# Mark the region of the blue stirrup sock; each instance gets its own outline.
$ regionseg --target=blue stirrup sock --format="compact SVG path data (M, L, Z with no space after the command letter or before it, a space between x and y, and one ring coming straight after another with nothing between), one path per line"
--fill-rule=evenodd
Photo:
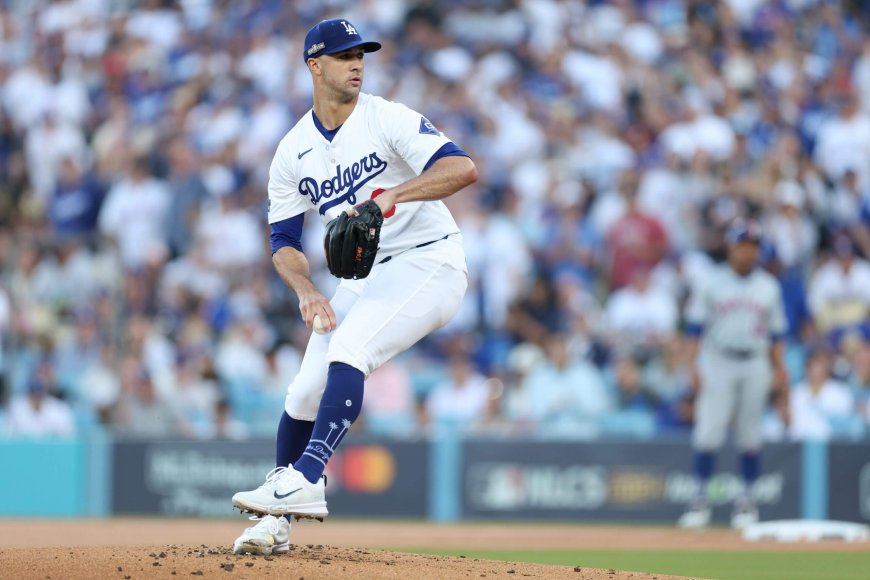
M759 451L747 451L740 454L740 468L743 481L743 488L738 500L743 502L752 503L752 491L753 485L761 473L761 459Z
M316 483L322 475L327 463L345 435L360 414L364 391L364 376L363 372L345 363L335 362L330 364L328 372L326 386L322 397L310 440L299 458L294 464L294 468L303 474L309 482Z
M299 459L308 444L312 434L314 422L295 419L290 417L285 410L281 416L276 439L276 467L282 466L287 467Z
M714 471L715 465L715 453L708 451L696 451L693 460L693 470L696 480L697 486L695 496L696 501L706 501L708 483Z
M697 451L694 456L694 474L699 480L708 481L711 477L713 473L715 465L715 455L713 452L705 451Z
M751 486L759 477L761 470L760 454L757 452L743 452L740 457L740 465L742 477L747 487Z

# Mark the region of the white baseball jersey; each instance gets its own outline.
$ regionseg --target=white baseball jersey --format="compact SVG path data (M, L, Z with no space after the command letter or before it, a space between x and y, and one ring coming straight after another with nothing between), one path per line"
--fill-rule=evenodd
M311 109L280 142L271 166L268 190L269 196L269 223L275 223L300 214L310 209L317 209L324 224L344 210L370 199L375 190L392 188L420 174L434 153L450 141L423 116L403 105L361 92L355 109L330 141L318 128ZM442 201L404 202L386 214L380 238L379 259L460 232L453 218Z
M786 331L786 322L780 286L774 277L759 267L745 277L739 276L728 264L718 266L694 288L686 312L687 323L691 325L700 325L703 329L703 347L749 351L762 355L767 353L773 336L782 336Z

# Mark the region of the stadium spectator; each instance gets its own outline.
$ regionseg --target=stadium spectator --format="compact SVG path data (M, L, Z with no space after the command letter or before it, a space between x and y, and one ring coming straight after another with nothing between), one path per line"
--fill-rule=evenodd
M285 395L290 379L298 372L301 362L301 356L298 349L289 343L278 342L266 351L266 378L259 386L264 392Z
M683 106L683 113L678 120L661 133L660 139L666 153L678 156L685 162L707 163L711 161L722 161L727 159L735 148L735 135L732 126L713 111L702 95L696 92L688 95Z
M617 409L623 411L638 411L650 414L656 413L661 403L661 398L646 384L640 361L629 353L618 356L614 365L614 381Z
M457 353L451 358L448 377L433 388L426 396L425 409L427 420L431 426L447 426L465 429L473 429L484 421L487 410L487 402L490 396L490 386L485 377L476 371L470 358L465 353Z
M40 376L34 375L29 382L26 393L18 395L12 398L6 426L7 434L14 437L34 437L38 438L55 437L71 437L75 435L76 429L73 411L70 406L50 393L48 386Z
M645 214L657 219L665 229L674 251L686 251L695 249L697 245L696 238L697 218L695 206L699 200L692 198L692 188L686 186L687 176L682 168L683 164L676 154L665 155L664 163L654 164L642 174L638 185L637 202L638 208Z
M64 160L70 159L80 167L84 167L89 161L88 149L84 134L80 128L61 118L56 111L47 110L41 114L40 119L27 133L25 145L28 173L30 177L32 190L38 204L45 206L54 191L60 177Z
M169 248L173 257L186 254L193 244L193 233L203 204L208 198L208 193L202 177L199 157L196 152L183 138L179 138L170 145L168 157L169 171L167 182L171 195L170 207L166 216L168 220L167 228Z
M588 437L597 434L597 420L613 408L614 404L600 371L593 365L585 360L569 357L567 340L563 334L553 334L545 342L546 358L527 373L524 388L531 407L530 412L537 434L544 436L569 436Z
M99 228L102 233L116 242L124 268L131 272L137 272L147 268L160 268L168 256L167 237L165 226L171 195L165 183L152 175L147 159L137 158L130 162L126 175L109 190L99 216Z
M509 190L503 193L498 208L491 212L479 212L476 207L465 214L466 219L457 219L463 230L464 245L468 251L468 259L472 276L470 288L479 287L483 321L489 328L500 328L504 326L512 306L530 286L529 279L534 277L531 251L527 244L517 221L518 209L516 195ZM512 250L507 253L497 250L509 246Z
M805 381L793 386L790 398L791 412L790 437L797 440L815 440L826 441L836 434L843 435L848 428L847 422L852 418L856 418L854 398L848 384L831 377L831 353L820 347L808 356L806 366Z
M147 377L148 386L154 387L157 397L164 400L172 400L174 392L174 373L177 350L168 337L161 332L157 322L145 316L130 316L127 320L127 326L123 341L123 353L131 359L120 367L121 377L126 380L126 392ZM135 367L134 362L142 367L141 371Z
M772 213L766 227L766 238L772 247L777 259L786 271L799 270L799 276L811 264L816 252L818 240L818 233L815 225L805 212L805 192L799 183L792 181L780 181L774 189L775 204L772 208Z
M267 377L267 362L265 354L268 349L268 338L266 329L260 320L249 319L236 321L226 328L220 341L216 346L215 359L215 365L219 376L228 383L254 389L256 385L262 385ZM285 379L289 381L291 377Z
M265 247L260 225L254 215L241 207L239 198L228 189L214 194L218 198L210 204L206 204L196 224L196 236L205 249L205 257L208 265L215 271L223 272L252 267L263 259Z
M548 274L542 273L534 278L530 291L516 302L510 306L504 326L506 330L512 334L516 342L529 342L541 345L552 332L564 330L565 321L560 310L555 287L552 279Z
M130 109L131 105L122 95L113 94L109 99L106 112L100 119L94 131L91 146L94 158L95 172L108 182L114 182L121 178L130 157L145 154L155 146L155 128L134 123Z
M116 408L114 422L120 433L137 437L152 438L171 438L181 435L192 436L192 431L184 431L184 427L169 404L159 397L149 372L134 358L127 358L122 363L120 371L121 381L121 397Z
M841 234L834 237L831 250L833 255L812 275L809 285L808 303L818 329L836 345L844 332L862 328L870 311L870 263L856 255L856 249L851 239L847 235Z
M865 235L865 222L868 218L868 202L866 193L870 190L870 185L860 185L857 173L851 168L845 171L842 176L834 181L835 185L831 195L829 224L847 231L853 236L861 236L856 239L866 242Z
M503 392L500 398L501 408L501 415L510 426L509 431L515 433L531 433L535 426L533 407L528 390L529 383L526 379L529 373L544 361L545 354L542 348L532 343L522 343L513 347L507 356Z
M836 98L835 105L838 114L823 121L818 130L814 152L814 159L826 177L832 180L840 180L849 171L854 172L860 184L870 184L870 157L867 153L870 148L870 118L860 110L856 96L849 92Z
M650 284L650 272L640 268L632 274L630 284L612 292L606 305L606 325L612 347L643 349L648 353L658 350L661 345L671 339L675 333L679 314L677 304L673 297L664 291Z
M183 426L183 431L199 438L207 438L214 434L217 416L218 402L224 398L218 376L209 360L202 357L189 356L179 358L175 367L173 395L172 399L167 401L178 420Z
M807 289L806 274L814 264L819 240L818 229L806 211L806 192L798 182L788 180L779 182L774 189L774 205L771 209L771 214L766 224L765 256L762 260L766 268L780 280L789 330L787 335L798 340L811 329L811 319L807 299Z
M399 435L411 435L415 430L416 416L416 405L411 376L405 364L399 360L393 360L374 371L367 379L362 414L364 428L373 433Z
M76 390L79 400L92 409L99 423L103 425L111 424L115 407L119 399L121 391L121 386L115 364L117 356L115 349L109 344L103 344L100 348L99 357L95 360L90 360L83 370L77 385Z
M200 435L204 438L221 440L240 441L248 439L251 435L249 427L243 422L237 419L233 415L232 406L227 398L218 398L215 403L213 413L213 420L211 424L211 428Z
M99 328L95 313L86 307L64 317L63 324L65 332L59 334L54 342L52 366L58 377L58 381L71 396L79 397L78 388L84 386L82 378L86 369L95 364L100 359L102 347L108 343L106 333Z
M660 356L656 357L644 367L644 382L655 395L664 401L669 402L676 401L685 394L690 381L689 362L686 357L685 343L682 337L676 334L672 338L663 343Z
M624 214L609 227L606 234L607 246L610 255L607 267L609 274L609 286L611 290L616 290L629 284L634 273L643 269L652 270L665 255L668 249L667 233L657 219L642 212L638 205L637 199L638 175L627 174L620 185L620 191L626 207Z
M85 239L93 235L103 197L103 191L92 175L84 171L71 156L62 159L59 177L46 211L55 235L62 239L76 238Z

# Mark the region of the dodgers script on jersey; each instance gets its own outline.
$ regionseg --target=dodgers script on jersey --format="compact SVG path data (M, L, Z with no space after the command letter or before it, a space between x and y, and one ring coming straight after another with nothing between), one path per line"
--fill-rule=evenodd
M325 223L347 209L371 198L374 192L394 187L420 174L434 153L450 141L420 114L401 104L391 102L379 97L361 93L355 108L331 141L316 127L312 109L303 117L280 142L271 166L268 189L269 197L269 222L274 223L314 209ZM404 202L387 213L382 227L378 260L460 231L453 218L442 201Z
M782 336L786 330L786 322L780 288L775 278L761 269L755 269L749 276L741 277L727 265L720 265L693 292L686 311L687 323L703 327L703 344L704 348L744 350L762 355L767 353L773 336Z

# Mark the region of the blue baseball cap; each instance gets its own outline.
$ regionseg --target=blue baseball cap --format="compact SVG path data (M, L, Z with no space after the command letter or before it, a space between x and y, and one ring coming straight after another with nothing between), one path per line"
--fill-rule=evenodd
M734 245L741 242L751 242L760 245L762 240L761 228L757 222L738 220L727 230L726 238L728 245Z
M374 52L380 49L382 44L372 41L364 41L351 23L344 19L330 19L321 21L310 29L306 35L303 53L303 60L307 62L308 58L316 58L325 54L333 54L361 46L365 52Z

